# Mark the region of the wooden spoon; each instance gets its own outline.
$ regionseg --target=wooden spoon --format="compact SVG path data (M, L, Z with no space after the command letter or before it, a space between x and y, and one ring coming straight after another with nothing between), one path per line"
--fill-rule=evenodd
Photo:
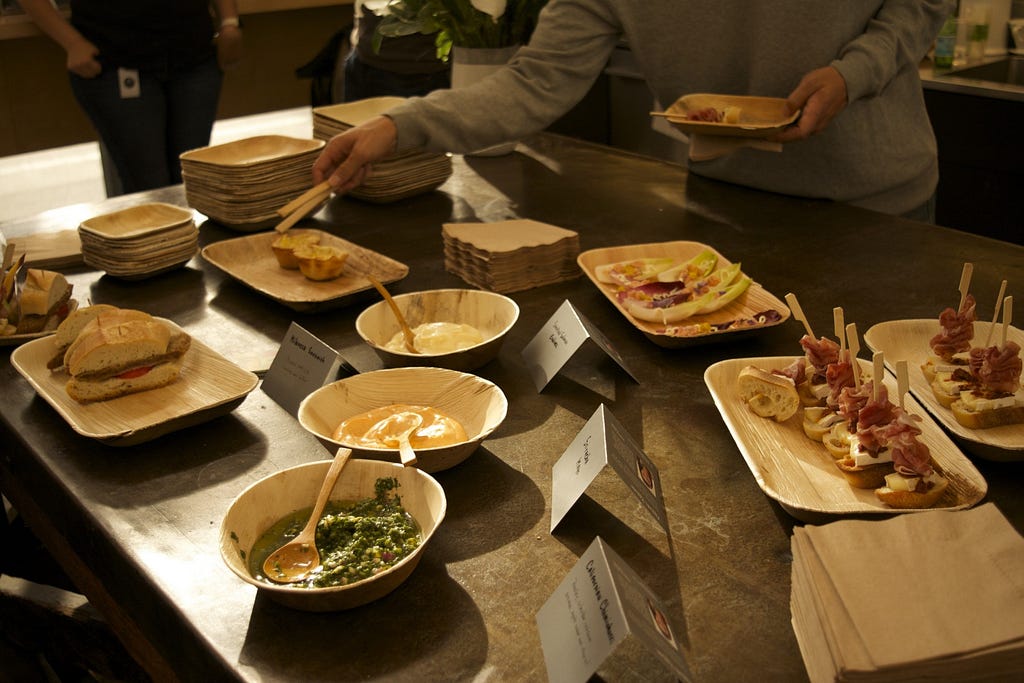
M417 458L410 442L410 436L423 424L423 417L419 413L410 411L403 411L391 415L377 423L367 433L367 437L371 436L388 445L397 442L401 459L403 466L411 466L417 464Z
M404 336L407 350L411 353L417 354L420 352L415 348L414 341L414 334L394 300L382 283L370 274L366 274L366 277L382 296L389 305L399 324Z
M276 583L294 583L304 579L319 567L321 563L315 540L316 527L339 477L348 461L352 451L342 446L337 452L321 487L309 519L298 535L268 556L263 565L264 576Z

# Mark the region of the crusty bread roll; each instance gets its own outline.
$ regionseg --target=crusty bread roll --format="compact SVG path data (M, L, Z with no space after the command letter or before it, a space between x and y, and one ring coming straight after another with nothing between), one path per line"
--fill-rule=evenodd
M19 300L21 315L46 316L69 293L67 280L62 274L52 271L28 268L26 272L26 278L22 288Z
M182 358L191 345L191 337L143 312L129 309L117 309L102 312L84 325L64 356L64 366L71 376L66 386L69 396L81 402L104 400L166 385L178 379Z
M97 304L77 309L66 317L56 329L53 340L57 351L54 356L48 363L47 368L56 369L63 365L66 351L79 335L86 325L102 313L108 313L118 310L115 306L104 304Z
M171 334L167 326L156 320L134 320L111 323L106 316L100 316L94 322L94 328L87 327L69 350L66 361L69 374L76 376L88 373L93 374L107 370L128 367L141 359L160 357L166 353Z
M142 376L129 378L112 377L105 379L81 379L73 377L67 382L66 389L69 396L79 402L103 401L133 393L144 391L169 385L178 379L180 372L181 360L165 362L154 367Z
M984 429L1007 425L1024 423L1024 405L1018 400L1016 405L983 410L973 410L962 400L957 400L951 403L950 407L957 421L962 425L971 429Z
M19 296L19 316L17 324L17 333L22 334L42 332L48 328L48 323L54 325L59 317L67 314L67 305L71 297L72 287L63 275L54 271L28 268L26 272L26 278Z
M875 495L879 500L896 509L907 509L930 508L938 502L948 487L949 480L935 472L928 480L933 485L925 492L907 491L897 491L885 486L876 488Z
M741 398L754 413L762 417L770 417L779 422L783 422L791 418L797 411L801 404L795 385L791 379L780 375L776 375L754 366L747 366L740 371L738 378L738 387Z
M346 260L349 252L336 247L323 245L304 245L295 249L293 253L298 262L301 273L310 280L323 281L335 279L341 275Z

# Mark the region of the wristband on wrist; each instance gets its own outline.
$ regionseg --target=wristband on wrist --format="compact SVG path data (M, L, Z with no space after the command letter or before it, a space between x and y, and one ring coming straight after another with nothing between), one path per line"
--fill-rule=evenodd
M231 27L241 28L242 26L240 18L236 16L237 17L228 17L221 20L220 24L220 28Z

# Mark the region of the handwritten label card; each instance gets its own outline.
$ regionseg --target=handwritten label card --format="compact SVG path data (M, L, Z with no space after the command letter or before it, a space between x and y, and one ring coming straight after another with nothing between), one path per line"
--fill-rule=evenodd
M658 469L617 419L601 404L553 467L552 478L552 507L550 528L552 532L605 466L610 465L667 532L668 524Z
M566 300L548 320L523 350L521 354L539 393L589 338L616 362L635 382L640 383L626 365L620 354L615 350L606 336Z
M295 415L302 400L311 393L325 384L338 378L340 369L344 370L343 375L348 376L356 373L355 369L340 357L336 351L293 321L262 383L263 391L286 410Z
M691 681L692 677L688 664L681 651L665 606L634 571L598 536L536 615L549 680L555 683L584 683L595 673L602 663L627 636L632 635L659 658L680 680Z

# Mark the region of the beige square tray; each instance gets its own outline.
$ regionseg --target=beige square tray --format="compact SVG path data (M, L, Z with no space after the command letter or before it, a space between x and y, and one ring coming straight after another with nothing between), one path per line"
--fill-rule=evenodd
M1024 424L1009 425L987 429L970 429L958 423L950 409L941 405L935 397L927 380L919 368L931 354L929 340L940 331L937 317L933 319L913 319L884 322L870 327L864 336L864 341L874 351L883 352L886 366L893 372L897 362L905 359L908 363L910 392L969 452L985 459L1000 461L1024 461ZM976 321L974 325L975 342L980 345L986 338L992 322ZM1024 347L1024 331L1010 326L1006 337ZM999 343L1001 332L1001 326L992 333L992 343Z
M12 364L44 400L58 412L76 433L112 446L131 446L148 441L168 433L204 422L233 411L258 384L258 376L239 367L195 338L185 356L180 377L177 381L167 386L106 401L82 404L69 397L65 389L67 374L47 369L47 362L55 353L54 337L50 336L24 344L11 354ZM174 322L163 320L173 326Z
M779 132L798 119L800 112L789 112L786 99L769 97L710 94L689 94L680 98L662 113L667 121L681 131L690 134L698 134L737 137L764 138ZM691 112L710 107L720 110L734 106L740 108L740 123L692 121L685 117Z
M243 169L262 164L282 163L290 158L320 149L325 145L324 141L276 135L261 135L217 145L200 148L182 153L180 159L186 167L192 164L205 164L228 168Z
M275 231L264 232L218 242L206 246L201 253L205 259L242 283L286 306L298 311L308 312L346 305L356 295L374 287L365 275L370 274L384 284L401 280L409 273L406 265L326 232L317 230L293 230L294 233L312 232L320 235L322 244L336 246L349 252L341 277L334 280L319 282L307 279L299 271L280 268L270 244L281 235Z
M710 314L695 316L682 321L677 325L686 325L703 322L718 323L752 316L770 309L777 311L781 315L779 320L752 327L710 332L688 336L675 336L662 324L635 319L616 299L614 286L598 281L594 271L599 265L640 258L667 257L680 261L684 261L711 247L701 243L689 241L669 242L628 245L588 250L578 256L577 263L594 284L623 315L655 344L668 348L682 347L745 336L786 321L790 316L790 311L785 303L763 288L756 282L752 282L747 291L725 307ZM719 259L717 267L723 267L732 263L713 248Z
M834 464L834 460L823 445L808 438L802 430L800 412L788 421L781 423L755 415L739 397L736 383L739 372L749 364L768 370L784 368L795 361L797 357L762 357L720 361L705 371L705 382L744 459L764 493L776 501L792 516L806 522L819 522L830 516L896 514L913 510L893 510L877 499L871 491L852 488ZM948 489L933 509L964 509L979 503L987 493L987 483L971 462L911 396L906 396L905 410L922 417L920 438L928 447L934 459L950 482ZM884 381L890 396L897 396L895 379L887 375ZM862 360L863 372L871 373L870 364Z

